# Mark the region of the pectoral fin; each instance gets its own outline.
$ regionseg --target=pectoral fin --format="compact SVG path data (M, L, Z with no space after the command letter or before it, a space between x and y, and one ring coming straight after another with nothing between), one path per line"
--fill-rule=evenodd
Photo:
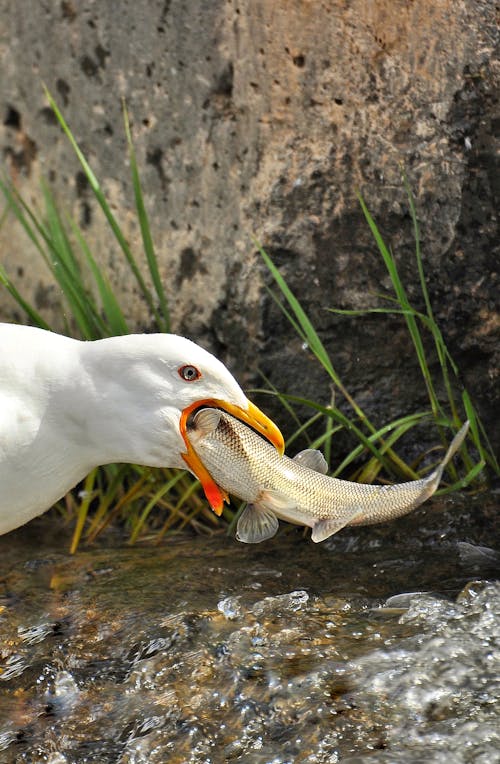
M356 507L351 512L346 514L341 518L328 518L322 519L315 523L312 529L312 533L311 537L313 542L317 543L325 540L343 528L357 516L363 513L360 507Z
M326 475L328 469L328 465L323 455L319 450L313 449L305 449L296 455L293 460L302 466L316 471Z
M219 424L222 412L214 408L206 409L202 409L195 414L193 420L195 428L200 437L204 437L216 430Z
M247 506L238 520L236 538L245 543L258 543L274 536L278 530L279 524L276 514L295 508L296 504L287 495L272 489L263 489L260 494L257 502Z
M237 524L236 538L240 541L246 543L258 543L273 537L277 532L279 524L277 517L271 510L259 505L249 504L242 513Z

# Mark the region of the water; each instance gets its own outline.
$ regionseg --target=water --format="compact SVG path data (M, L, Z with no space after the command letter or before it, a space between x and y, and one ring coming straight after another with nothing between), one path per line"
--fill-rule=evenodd
M297 528L261 545L246 546L226 537L170 539L161 546L128 547L113 536L70 557L67 536L51 535L50 515L0 540L0 764L82 764L170 764L240 762L247 764L334 764L338 762L446 762L491 764L500 761L500 639L500 586L498 582L498 496L442 500L391 525L344 531L322 545L313 545Z

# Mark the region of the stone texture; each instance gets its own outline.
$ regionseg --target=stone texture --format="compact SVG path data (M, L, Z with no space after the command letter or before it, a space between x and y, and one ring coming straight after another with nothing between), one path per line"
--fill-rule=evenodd
M254 3L153 1L146 4L62 1L44 4L0 2L0 149L4 167L29 200L39 199L39 179L47 176L82 225L100 261L108 266L131 319L140 330L152 325L68 145L54 121L42 91L42 80L52 91L102 183L136 251L140 253L140 237L134 217L120 100L126 97L163 276L171 302L174 328L213 348L249 385L259 366L281 390L329 401L329 385L263 288L270 280L250 239L253 234L262 241L309 312L348 387L379 422L425 406L424 392L404 327L396 317L338 318L327 307L360 307L377 304L371 293L389 290L389 281L359 208L355 193L360 189L395 253L410 294L420 308L412 232L401 176L403 166L414 192L421 225L425 266L436 315L453 354L493 431L499 403L498 233L499 77L497 4L492 0L361 0L326 2L259 0ZM0 228L0 258L18 286L58 327L63 325L58 293L10 216ZM9 299L0 294L0 319L20 318ZM278 406L273 412L288 426Z

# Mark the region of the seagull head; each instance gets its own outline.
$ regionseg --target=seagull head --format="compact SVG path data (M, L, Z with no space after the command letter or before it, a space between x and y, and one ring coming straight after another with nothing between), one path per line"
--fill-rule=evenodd
M213 407L222 409L251 427L274 445L281 454L284 450L283 436L275 424L255 405L248 399L235 379L222 362L210 353L186 338L168 334L144 334L110 338L85 344L91 351L82 366L90 371L92 387L101 404L93 408L102 419L97 425L108 442L125 443L123 453L110 457L108 461L133 461L151 466L168 467L186 466L200 481L208 501L216 514L221 514L226 494L214 481L192 447L187 434L188 418L201 407ZM122 411L117 415L117 405Z
M192 446L187 434L188 419L200 408L211 407L222 409L248 425L271 442L282 455L284 451L284 442L282 434L275 424L254 404L246 396L228 369L215 357L188 340L189 345L182 349L188 362L176 366L176 372L179 379L180 400L184 399L179 418L179 430L187 449L181 455L188 468L200 481L208 501L216 514L221 515L224 500L228 498L225 493L214 481Z

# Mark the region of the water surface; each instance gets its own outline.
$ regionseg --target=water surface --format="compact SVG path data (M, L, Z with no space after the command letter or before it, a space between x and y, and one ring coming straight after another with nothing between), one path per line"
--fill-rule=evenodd
M223 535L212 538L172 537L158 546L129 547L113 534L70 557L68 535L53 533L50 515L0 539L0 763L98 764L166 764L237 762L264 764L359 762L499 762L500 588L498 581L498 495L435 500L410 516L388 525L344 531L316 546L295 527L266 543L249 547Z

